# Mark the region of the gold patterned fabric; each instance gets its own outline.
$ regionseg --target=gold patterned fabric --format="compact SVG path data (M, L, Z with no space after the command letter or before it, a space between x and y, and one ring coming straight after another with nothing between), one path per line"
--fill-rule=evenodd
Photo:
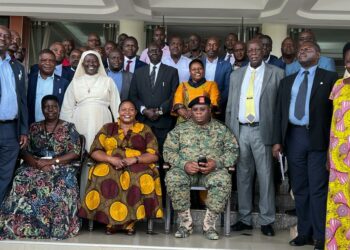
M135 164L116 171L109 163L99 162L89 170L89 179L81 209L79 211L79 216L97 221L105 224L122 226L120 228L125 228L136 221L148 218L163 218L163 212L161 198L162 194L159 174L155 164ZM158 147L156 139L151 130L147 125L137 122L125 135L118 123L111 123L104 125L96 136L91 148L91 153L97 150L103 150L107 155L125 158L139 156L145 153L158 154Z

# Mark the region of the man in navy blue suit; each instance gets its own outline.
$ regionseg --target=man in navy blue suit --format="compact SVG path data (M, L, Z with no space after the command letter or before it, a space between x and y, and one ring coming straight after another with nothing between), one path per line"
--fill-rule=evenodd
M12 179L16 163L19 150L25 146L27 142L28 125L27 121L28 117L25 88L25 71L23 66L16 60L12 60L7 51L11 41L11 34L9 29L4 26L0 26L0 204L1 204Z
M139 59L136 55L138 50L139 49L137 39L131 36L126 38L123 42L122 51L124 55L124 71L132 73L134 73L136 69L147 65L146 63L140 60Z
M231 64L223 59L218 57L220 45L220 40L216 37L209 37L206 44L205 50L206 56L202 58L203 63L205 67L205 76L206 80L211 81L215 81L218 85L220 93L220 104L219 104L221 111L222 117L217 118L224 120L223 118L227 102L228 96L230 77L231 72L232 68Z
M266 35L262 35L260 39L263 45L264 59L265 63L267 63L278 67L282 69L286 68L285 67L285 64L275 56L271 54L272 46L272 40L270 36Z
M54 73L55 67L55 56L53 52L48 49L43 49L39 54L39 61L38 65L39 71L35 74L30 74L28 81L28 86L27 101L28 99L29 124L39 121L44 119L42 112L41 105L41 99L46 95L54 95L58 98L60 107L62 104L65 92L69 84L68 80L60 77Z

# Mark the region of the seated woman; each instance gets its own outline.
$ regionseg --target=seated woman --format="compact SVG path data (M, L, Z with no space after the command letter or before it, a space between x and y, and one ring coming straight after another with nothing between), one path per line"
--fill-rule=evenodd
M91 148L90 152L91 156L96 162L95 166L90 168L88 182L84 199L82 202L82 207L79 211L79 216L100 222L107 225L106 234L112 234L119 230L125 230L128 235L134 234L134 226L136 221L146 218L163 218L162 202L161 195L162 195L159 174L155 164L158 160L158 148L156 139L151 130L147 125L137 122L135 119L137 111L135 106L130 100L124 100L119 107L119 118L117 122L105 124L97 134Z
M212 111L218 111L218 106L220 94L218 87L216 82L212 81L207 81L205 78L204 66L201 60L197 59L193 59L189 65L190 77L189 81L180 83L175 93L173 104L173 113L179 115L178 122L182 122L191 118L191 113L189 108L188 110L188 104L194 99L199 96L206 96L210 98L212 105Z
M77 235L80 225L77 215L79 197L78 194L78 185L76 175L79 169L73 165L72 161L78 158L80 153L81 147L78 133L73 124L59 119L59 106L57 97L52 95L47 95L41 100L42 109L45 120L32 124L30 128L27 148L23 149L22 156L24 162L17 170L13 181L13 185L9 195L4 201L0 210L0 239L31 238L46 238L63 239Z

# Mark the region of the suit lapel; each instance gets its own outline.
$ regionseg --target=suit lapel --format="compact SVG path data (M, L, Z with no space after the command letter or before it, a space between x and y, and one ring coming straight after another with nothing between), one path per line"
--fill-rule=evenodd
M216 66L214 80L219 79L221 74L222 65L221 65L223 61L219 59L218 60L217 64Z
M272 75L272 71L270 67L266 64L265 65L265 70L263 78L262 87L260 97L260 99L266 89L266 85L267 86L270 79Z
M320 72L318 67L317 69L316 67L315 75L311 91L310 99L310 101L318 89L322 84L322 81L321 80L323 76L323 72Z
M59 82L60 78L55 75L54 74L53 87L53 95L57 96L57 97L62 93L62 89L59 88Z
M160 85L164 78L164 76L163 76L165 72L163 72L167 69L165 69L163 64L160 64L158 71L157 77L156 78L155 85L153 89L159 88L157 87L160 86Z

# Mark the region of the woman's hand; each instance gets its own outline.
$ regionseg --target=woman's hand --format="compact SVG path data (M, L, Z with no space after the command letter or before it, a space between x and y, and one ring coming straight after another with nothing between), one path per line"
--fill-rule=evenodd
M123 168L125 164L124 164L122 159L118 157L116 157L110 156L108 160L109 163L113 165L113 167L117 170Z
M122 160L124 164L124 166L129 166L135 164L136 164L137 160L138 161L136 157L131 157L129 158L125 158Z
M181 108L177 110L177 113L182 117L187 120L191 118L191 113L185 108Z
M36 168L37 167L38 169L42 169L47 166L51 167L54 164L52 159L41 159L37 160Z

